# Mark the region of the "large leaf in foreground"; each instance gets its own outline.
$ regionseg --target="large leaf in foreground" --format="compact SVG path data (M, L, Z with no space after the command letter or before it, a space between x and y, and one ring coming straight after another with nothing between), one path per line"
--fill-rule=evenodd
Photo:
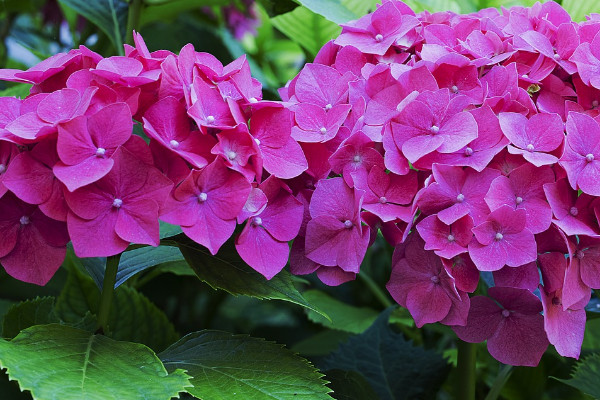
M269 281L245 263L239 256L232 240L225 243L214 257L205 247L195 243L181 234L176 240L180 250L186 260L195 272L199 279L216 289L224 290L234 295L244 295L262 299L276 299L291 302L313 310L324 315L322 311L310 304L296 288L293 283L291 274L283 270Z
M570 379L567 380L559 379L558 380L579 390L597 399L600 398L600 385L598 385L598 379L600 376L600 353L595 353L581 360L577 363Z
M21 389L30 391L35 399L40 400L58 399L65 400L120 400L124 399L133 400L141 399L169 400L190 385L188 376L181 370L175 370L169 375L161 362L149 348L139 344L116 341L102 335L94 335L88 332L62 325L51 324L31 327L23 331L11 341L0 340L0 367L6 368L10 378L19 382Z
M362 374L382 400L423 399L433 398L444 381L449 369L448 365L441 355L429 350L414 346L404 339L403 335L393 331L388 323L392 307L382 313L371 327L362 334L352 337L335 352L320 364L323 370L336 369L354 371Z
M327 393L331 390L325 386L326 382L321 379L322 375L306 360L296 355L281 345L255 338L218 331L202 331L189 334L163 352L158 355L169 372L179 368L187 370L192 377L191 382L195 387L187 389L189 393L199 398L209 400L229 400L233 398L248 400L290 400L309 399L313 400L332 399Z

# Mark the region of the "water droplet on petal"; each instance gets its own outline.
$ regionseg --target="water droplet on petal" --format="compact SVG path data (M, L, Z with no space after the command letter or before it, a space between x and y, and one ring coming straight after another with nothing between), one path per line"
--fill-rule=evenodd
M215 117L211 115L209 115L206 119L206 121L210 124L214 123L215 121Z
M198 196L198 201L201 203L205 202L207 199L207 193L203 192L201 192Z
M522 78L527 79L529 79L529 75L528 74L524 74L523 73Z
M582 259L583 259L585 255L584 251L580 250L577 250L575 254L577 258L581 260Z
M113 201L112 206L116 208L120 208L122 206L123 202L121 199L117 198L116 197Z
M503 238L503 234L499 232L498 231L495 235L495 240L498 241L502 240Z
M21 225L28 225L30 223L30 219L29 216L22 216L19 221L20 221Z

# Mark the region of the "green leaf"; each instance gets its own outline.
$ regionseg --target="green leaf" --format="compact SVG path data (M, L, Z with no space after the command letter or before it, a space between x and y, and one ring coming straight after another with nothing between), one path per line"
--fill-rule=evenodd
M160 239L163 239L172 237L182 233L182 230L180 226L169 224L165 222L161 221L159 222L160 228Z
M345 342L352 335L346 332L330 330L323 330L305 339L295 343L291 348L295 352L307 357L320 357L328 355L337 349L341 343Z
M124 340L142 343L158 351L162 350L179 338L173 326L164 313L159 309L144 296L131 287L122 286L115 290L108 324L109 328L107 335L116 340ZM56 311L59 317L67 323L80 323L84 321L88 313L97 314L100 300L100 291L91 279L75 268L71 268L65 287L57 300Z
M145 346L135 343L119 342L102 335L94 335L85 331L62 325L53 324L29 327L11 341L0 340L0 367L6 368L11 379L18 381L22 390L29 390L36 400L58 399L65 400L101 400L144 399L169 400L190 386L189 377L180 369L168 374L161 362L153 352Z
M125 31L128 7L127 3L123 0L96 0L92 1L86 0L59 0L59 2L71 8L87 19L99 28L109 37L117 51L123 51L123 39L125 36Z
M258 2L265 10L269 16L274 16L282 14L289 12L298 7L298 3L292 0L258 0Z
M378 312L370 308L363 307L361 308L349 305L338 300L319 290L310 290L303 293L306 300L327 314L331 320L329 320L321 315L310 310L308 312L308 319L329 328L352 333L362 333L377 319Z
M334 370L326 371L326 377L330 382L329 387L333 390L332 397L338 400L369 400L376 399L377 395L364 377L360 373L353 371Z
M597 399L600 398L600 385L598 385L598 378L600 375L600 353L595 353L577 362L570 380L554 378L581 391Z
M381 400L419 399L433 397L444 381L449 370L449 366L440 354L414 346L401 335L393 331L388 323L392 307L383 312L371 327L362 334L352 337L335 352L324 360L321 366L323 370L336 369L359 372L363 374Z
M305 7L298 7L291 12L277 16L271 19L272 25L289 38L307 50L310 55L314 57L325 43L339 35L341 28L335 23L328 20L322 16L313 12Z
M306 360L296 355L281 345L243 335L236 335L219 331L203 331L191 333L158 355L169 372L179 368L186 369L192 377L193 388L188 389L189 393L201 399L220 400L229 400L233 398L248 400L268 400L331 399L325 380L321 379L322 375Z
M297 0L297 2L313 12L320 15L337 24L342 24L358 18L359 17L343 5L340 0Z
M564 0L562 3L563 8L569 13L574 21L584 21L586 15L593 13L600 13L600 5L597 0Z
M16 97L22 99L26 98L30 94L30 90L32 86L31 84L20 83L9 87L1 91L0 92L0 97Z
M148 5L143 11L140 21L140 26L142 26L157 21L164 21L186 12L206 6L223 6L227 5L232 1L228 0L147 0L143 1Z
M14 338L22 330L35 325L54 323L58 323L59 319L54 312L54 307L55 299L51 297L34 298L14 305L8 311L3 320L2 332L3 338Z
M239 257L232 240L225 243L214 257L205 247L195 243L183 235L177 237L176 242L184 257L199 278L215 289L224 290L233 295L244 295L262 299L276 299L294 303L315 311L327 317L323 312L308 302L293 284L291 274L283 270L269 281L249 266Z
M183 257L177 248L166 246L161 246L157 247L144 247L124 252L121 257L116 277L115 288L116 288L138 273L156 266L167 263L183 261ZM98 287L102 287L105 272L106 258L101 257L95 258L85 258L81 260L83 266L90 275Z

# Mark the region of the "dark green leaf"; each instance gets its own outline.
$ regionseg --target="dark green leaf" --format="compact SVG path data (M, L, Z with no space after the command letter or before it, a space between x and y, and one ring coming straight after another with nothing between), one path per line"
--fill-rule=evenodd
M257 0L263 7L269 16L275 16L289 12L298 7L298 3L292 0Z
M123 0L59 0L59 2L73 9L91 22L103 31L110 39L117 50L122 52L123 39L125 36L125 31L128 7L127 3Z
M597 399L600 398L600 386L598 383L598 379L600 376L600 353L595 353L577 362L577 363L570 379L567 380L563 379L558 379L559 381L576 388L587 394L588 394Z
M195 386L187 391L200 399L221 400L229 400L233 398L248 400L267 400L332 399L328 394L330 390L325 386L326 382L321 379L322 375L306 360L296 355L281 345L243 335L236 335L219 331L202 331L189 334L163 352L158 355L169 372L179 368L187 370L192 377L191 383Z
M337 351L325 359L321 365L322 369L338 369L357 372L363 374L381 400L424 399L433 398L444 381L450 367L439 354L421 347L415 347L400 334L393 331L388 323L392 307L381 314L372 326L362 334L352 337L345 343L341 345Z
M229 4L231 0L145 0L145 2L148 6L143 11L140 22L140 26L142 26L157 21L164 21L175 17L180 14L194 10L198 10L202 7L207 6L223 6Z
M108 400L139 399L168 400L177 395L190 385L189 378L183 370L175 370L170 375L155 354L145 346L135 343L119 342L102 335L94 335L85 331L62 325L53 324L34 326L26 329L11 341L0 340L0 367L6 368L10 378L18 381L22 390L29 390L35 399L88 400Z
M165 222L161 221L160 222L160 239L163 239L172 237L182 233L182 230L180 226L169 224Z
M234 295L244 295L264 299L277 299L291 302L313 310L326 316L322 311L310 304L296 288L293 283L290 272L283 270L269 281L245 263L238 255L232 240L225 243L214 257L205 247L195 243L183 235L179 235L176 240L181 252L200 280L205 282L215 289L224 290Z
M370 400L377 399L377 395L364 377L360 373L353 371L334 370L326 371L326 377L330 382L329 387L333 390L332 397L338 400Z
M297 2L313 12L320 15L337 24L342 24L358 18L359 17L342 4L340 0L297 0Z
M55 298L51 297L44 297L25 301L12 306L8 311L3 320L2 333L3 337L11 339L18 335L19 332L31 326L45 324L60 322L54 311Z
M308 318L312 321L333 329L354 333L362 333L377 319L378 312L370 308L352 306L334 298L323 292L318 290L310 290L303 293L306 300L321 310L329 316L330 320L313 311L308 310Z

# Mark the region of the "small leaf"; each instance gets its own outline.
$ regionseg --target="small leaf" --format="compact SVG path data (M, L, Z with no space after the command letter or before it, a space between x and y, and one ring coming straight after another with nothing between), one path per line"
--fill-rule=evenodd
M51 297L37 298L21 302L12 306L4 317L2 329L2 337L12 339L22 330L35 325L54 323L58 323L59 319L54 312L54 307L55 299Z
M71 8L87 19L99 28L109 37L117 51L122 51L123 39L125 35L125 28L127 20L128 4L123 0L96 0L92 1L86 0L59 0L59 2Z
M19 83L11 86L4 90L0 91L0 97L16 97L22 99L26 98L30 94L30 90L32 86L31 84L23 83Z
M577 362L570 380L554 378L581 391L597 399L600 398L600 385L598 385L598 378L600 375L600 353L595 353Z
M85 331L62 325L51 324L31 327L23 331L11 341L0 340L0 368L6 368L11 379L18 381L22 390L29 390L36 400L58 399L65 400L99 400L146 399L169 400L190 386L189 377L181 370L175 370L169 375L158 357L146 346L135 343L119 342L102 335L94 335Z
M180 226L169 224L165 222L161 221L160 222L160 239L163 239L172 237L182 233L182 230Z
M572 19L577 22L584 21L586 16L592 13L600 13L600 6L597 0L564 0L562 3L563 8L570 14Z
M306 360L296 355L281 345L243 335L234 335L226 332L214 331L203 331L191 333L158 355L169 372L179 368L184 369L193 377L191 381L194 387L188 389L188 393L201 399L220 400L228 400L235 398L252 400L273 399L279 400L320 399L331 399L325 380L321 379L322 375Z
M183 235L176 237L176 242L184 257L199 278L215 289L224 290L234 295L244 295L262 299L277 299L294 303L315 311L327 317L323 312L309 303L295 287L290 273L283 270L269 281L245 263L238 255L232 240L225 243L214 257L205 247L195 243Z
M342 24L358 18L359 17L342 4L340 0L296 0L302 5L313 12L320 15L337 24Z
M228 0L144 0L144 3L148 5L143 11L140 22L140 27L155 21L165 21L187 11L193 10L205 6L223 6L227 5L232 1Z
M159 309L144 296L131 287L122 286L115 290L108 324L109 330L106 334L115 340L124 340L142 343L158 351L162 350L179 338L173 326L164 313ZM97 314L100 301L100 291L91 279L75 268L71 268L65 287L57 300L56 311L59 317L65 322L74 324L81 323L86 323L87 313Z
M376 399L377 395L364 377L360 373L353 371L344 371L335 369L333 370L326 371L326 378L332 382L328 385L333 391L332 396L337 400L369 400Z
M312 304L327 314L331 320L326 319L321 315L309 310L308 315L309 320L320 324L332 329L353 333L362 333L377 319L378 312L370 308L363 307L361 308L349 305L338 300L319 290L310 290L303 293L304 297Z
M363 374L381 400L423 399L433 398L444 381L449 370L449 366L440 354L414 346L409 342L405 340L402 334L395 333L390 327L388 322L392 309L391 307L381 314L372 326L362 334L352 337L345 343L341 345L337 351L325 359L320 366L325 370L334 369L353 371Z

